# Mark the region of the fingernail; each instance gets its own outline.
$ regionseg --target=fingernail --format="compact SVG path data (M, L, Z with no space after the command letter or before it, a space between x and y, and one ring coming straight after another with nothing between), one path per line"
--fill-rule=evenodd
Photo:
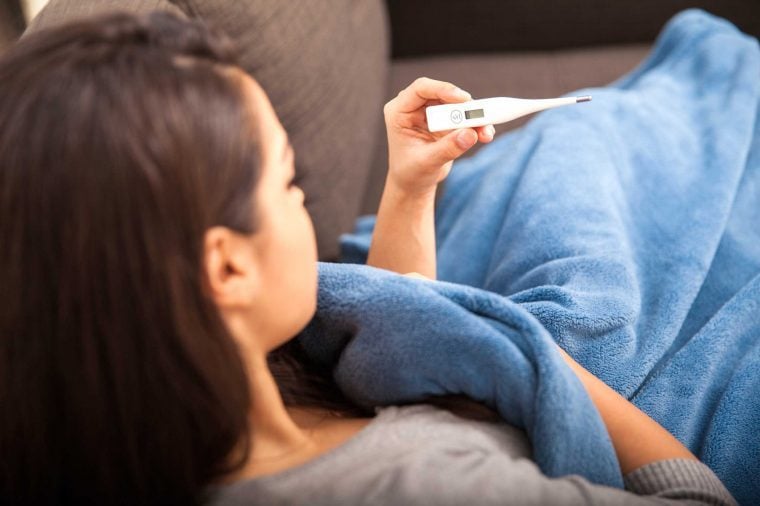
M488 125L486 129L489 136L493 137L495 134L495 129L492 125Z
M468 99L472 99L471 94L457 87L451 92L458 97Z
M470 147L474 144L477 139L477 135L470 134L470 129L461 131L457 136L456 140L458 144L462 149L466 149Z

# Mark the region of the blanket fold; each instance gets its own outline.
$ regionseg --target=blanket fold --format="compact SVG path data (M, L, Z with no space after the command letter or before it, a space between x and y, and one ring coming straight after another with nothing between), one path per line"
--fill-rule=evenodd
M320 265L320 305L314 322L301 336L316 358L329 346L339 385L362 402L399 402L437 393L466 393L498 409L504 419L526 428L536 449L537 460L547 474L574 472L600 483L619 484L619 476L611 476L589 459L566 454L589 451L611 467L615 459L595 411L552 352L549 339L667 428L715 471L742 505L760 503L760 270L760 53L757 40L738 31L732 23L692 8L668 21L647 59L632 72L607 87L572 92L593 95L592 103L544 111L521 129L499 137L472 157L455 161L435 214L439 281L407 280L360 265ZM342 241L344 263L365 263L375 217L364 217Z
M551 337L538 321L517 304L487 291L449 283L415 280L370 267L332 264L319 264L318 313L301 336L299 341L311 358L327 365L335 364L334 378L349 398L366 407L420 401L434 395L465 394L497 410L505 420L526 430L533 443L533 456L544 472L551 477L579 473L595 482L622 487L622 479L611 442L597 413L579 381L563 362Z

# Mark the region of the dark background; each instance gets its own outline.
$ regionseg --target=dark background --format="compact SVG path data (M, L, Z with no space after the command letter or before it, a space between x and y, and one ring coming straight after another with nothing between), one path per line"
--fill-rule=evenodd
M13 35L17 35L24 29L25 23L22 9L19 1L15 0L0 0L0 22L7 30L11 30Z
M399 58L424 55L515 50L544 50L575 47L651 42L668 19L681 10L692 7L698 7L730 20L746 33L760 37L760 0L532 0L387 0L391 22L393 57Z
M760 0L552 0L434 0L387 0L391 24L393 57L399 58L425 55L514 50L538 50L645 42L653 40L665 22L677 12L690 7L699 7L730 20L746 33L760 37ZM17 36L25 26L22 8L18 0L0 0L0 24Z

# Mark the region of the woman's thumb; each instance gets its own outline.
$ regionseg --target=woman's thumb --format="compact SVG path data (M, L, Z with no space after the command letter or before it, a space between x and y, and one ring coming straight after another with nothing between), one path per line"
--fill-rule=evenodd
M433 156L438 164L442 165L457 158L473 146L477 142L478 136L477 132L469 127L451 132L434 143L433 148L436 151Z

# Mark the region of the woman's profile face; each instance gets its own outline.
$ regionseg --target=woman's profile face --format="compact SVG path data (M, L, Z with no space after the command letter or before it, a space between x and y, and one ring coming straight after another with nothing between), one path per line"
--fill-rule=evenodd
M311 220L304 206L304 194L300 188L292 184L295 173L293 148L265 92L255 80L246 74L242 80L248 101L258 121L262 159L261 174L254 198L258 228L250 239L254 244L259 267L257 292L261 294L254 310L257 327L264 326L260 333L261 337L270 336L273 342L263 343L270 351L297 334L311 319L316 309L317 281L317 256L316 239Z

